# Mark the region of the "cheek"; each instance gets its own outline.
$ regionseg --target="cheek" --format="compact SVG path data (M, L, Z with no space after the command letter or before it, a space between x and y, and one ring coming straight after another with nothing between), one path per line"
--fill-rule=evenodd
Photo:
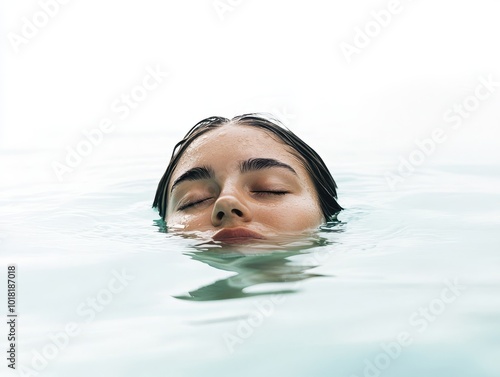
M323 221L323 217L320 209L314 199L307 197L295 197L283 204L275 207L263 207L259 209L259 218L261 222L276 229L286 231L301 231L319 226Z
M298 203L293 207L289 213L288 220L294 228L298 230L302 230L319 226L322 222L322 215L320 210L317 206L315 202L311 200L312 201L303 201L302 203Z
M187 231L196 230L200 230L205 228L211 224L210 217L210 212L204 211L202 213L190 214L184 214L176 212L166 217L166 221L167 227L170 227L174 229L179 228L177 229Z

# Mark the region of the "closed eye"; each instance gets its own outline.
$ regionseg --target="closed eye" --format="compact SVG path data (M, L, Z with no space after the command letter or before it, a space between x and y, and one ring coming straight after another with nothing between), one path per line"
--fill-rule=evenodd
M268 190L267 191L263 190L264 191L252 191L252 193L258 195L258 196L275 195L284 195L290 193L287 191L282 191L278 190L274 191Z
M189 202L178 207L178 211L182 211L187 209L196 207L197 205L201 204L206 201L212 199L210 196L209 198L205 198L200 200L192 201L194 202Z

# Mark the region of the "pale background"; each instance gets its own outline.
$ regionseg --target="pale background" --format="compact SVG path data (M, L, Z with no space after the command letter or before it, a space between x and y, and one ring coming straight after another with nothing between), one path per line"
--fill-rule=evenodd
M500 123L499 90L484 101L459 130L452 130L443 120L443 114L456 102L460 102L473 93L480 76L500 79L500 4L494 0L462 1L400 1L401 9L371 42L348 62L339 46L343 42L352 43L358 27L363 29L372 18L371 12L387 9L388 1L304 1L224 0L217 2L227 6L221 17L215 8L216 1L163 1L158 0L118 1L74 0L60 6L55 15L17 53L9 41L9 33L21 34L24 16L31 20L41 8L38 1L1 1L1 110L0 151L44 151L33 162L37 181L58 182L51 167L53 161L64 161L67 147L74 147L82 138L82 131L97 127L102 118L111 117L117 127L67 178L72 181L84 173L87 164L103 162L117 151L113 149L120 139L141 135L158 135L123 152L131 161L146 154L165 163L174 143L196 122L210 115L233 116L246 112L265 111L274 113L322 154L328 153L330 166L350 164L360 167L375 161L383 161L394 168L415 149L414 140L429 137L435 127L448 127L448 138L424 163L422 170L438 163L496 164L500 161L497 149ZM171 75L122 121L110 108L112 102L141 82L148 66L159 66ZM3 185L26 181L22 167L3 159L1 167Z

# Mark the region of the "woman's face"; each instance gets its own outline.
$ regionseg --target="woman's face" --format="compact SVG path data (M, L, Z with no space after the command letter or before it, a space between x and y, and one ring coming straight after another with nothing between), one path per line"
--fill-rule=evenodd
M294 235L317 227L322 223L323 217L313 183L299 159L291 153L292 149L273 138L270 133L254 127L229 124L203 134L191 143L180 159L168 185L169 194L166 221L169 228L178 229L184 232L196 231L206 232L206 236L225 243L247 243L259 239L272 240L284 235Z

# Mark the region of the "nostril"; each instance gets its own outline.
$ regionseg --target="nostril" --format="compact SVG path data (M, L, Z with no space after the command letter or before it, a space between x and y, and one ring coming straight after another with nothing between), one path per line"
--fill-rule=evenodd
M224 212L220 211L219 211L216 216L218 220L222 220L223 216L224 216Z
M241 217L243 217L243 214L241 210L237 209L233 209L232 212L238 216Z

